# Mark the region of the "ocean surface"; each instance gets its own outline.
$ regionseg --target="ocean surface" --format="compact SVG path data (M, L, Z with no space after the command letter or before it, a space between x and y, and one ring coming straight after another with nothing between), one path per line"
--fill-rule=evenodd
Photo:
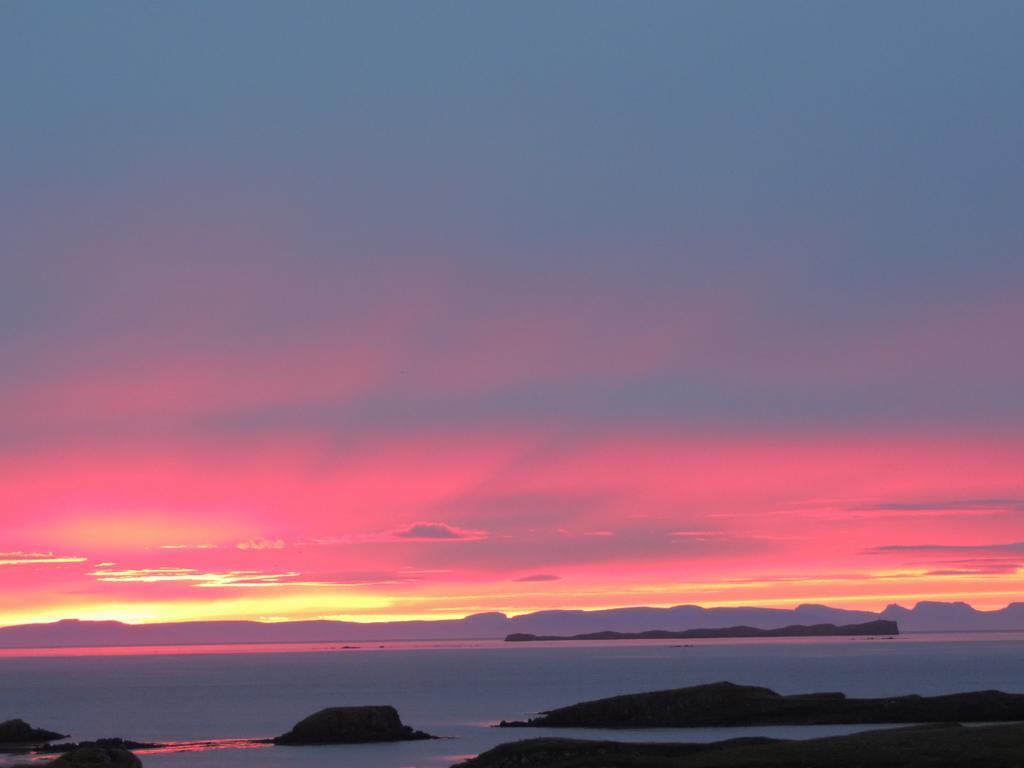
M496 729L489 726L502 719L520 719L543 710L591 698L725 680L770 687L782 693L841 691L854 696L945 693L993 688L1024 694L1024 633L981 633L957 635L904 635L894 639L854 638L557 643L464 642L360 644L356 648L327 644L0 651L0 720L18 716L37 726L68 732L77 740L117 735L139 741L182 742L178 749L141 754L146 768L441 768L506 741L551 734L589 738L608 738L608 732L590 730ZM405 723L447 739L391 744L312 747L251 747L236 740L274 736L289 729L296 721L326 706L392 703ZM706 741L745 735L803 738L864 730L864 726L617 730L613 738L650 741ZM0 755L0 765L24 764L27 758Z

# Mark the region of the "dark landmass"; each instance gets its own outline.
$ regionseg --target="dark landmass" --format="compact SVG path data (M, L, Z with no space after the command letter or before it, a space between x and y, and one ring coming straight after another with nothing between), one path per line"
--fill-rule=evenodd
M63 768L142 768L142 761L129 750L117 747L81 746L61 755L47 765Z
M20 718L0 722L0 744L9 745L19 745L36 744L66 738L66 735L44 729L34 728Z
M275 745L311 745L383 742L429 739L434 737L403 724L395 708L391 706L357 706L328 708L309 716L295 725L292 730L271 740Z
M742 746L763 746L779 743L777 739L761 737L750 737L707 743L643 743L554 738L538 738L502 744L451 768L569 768L586 768L624 765L653 766L674 766L680 758L686 758L685 766L691 765L690 758L695 754Z
M113 621L82 621L71 619L50 623L0 627L0 648L19 648L246 643L332 642L501 639L512 633L563 636L607 631L629 633L642 632L654 626L671 632L743 625L763 629L776 629L798 624L851 624L880 620L897 621L902 632L925 631L1024 630L1024 602L1013 603L1000 610L979 611L964 603L919 602L912 610L893 604L880 613L847 610L812 604L790 609L735 607L715 608L687 605L664 608L638 607L596 611L552 610L512 617L497 612L478 614L455 620L366 623L337 621L303 621L266 623L253 621L184 622L134 625Z
M860 624L840 625L831 624L795 625L774 629L763 629L747 626L738 626L722 628L694 629L681 631L653 630L630 633L607 631L566 636L517 633L508 635L505 640L510 642L558 641L581 640L639 640L734 638L812 637L825 636L858 636L897 635L899 631L896 622L877 620Z
M777 725L873 724L892 724L942 722L995 722L1024 721L1024 694L1010 694L997 691L983 691L931 697L912 695L888 698L854 699L839 693L817 693L783 696L767 688L721 682L693 687L624 695L576 704L546 712L525 722L501 722L500 727L578 727L601 728L717 727Z
M829 768L1020 768L1024 763L1024 724L965 727L951 723L857 733L851 735L792 741L765 739L738 739L708 744L647 744L544 738L504 744L460 764L458 768L632 768Z

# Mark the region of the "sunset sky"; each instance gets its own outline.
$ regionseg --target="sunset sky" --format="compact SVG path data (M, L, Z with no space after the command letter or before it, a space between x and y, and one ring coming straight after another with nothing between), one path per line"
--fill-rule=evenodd
M452 617L488 610L683 604L791 606L805 601L869 609L933 598L998 608L1024 595L1024 10L1021 2L324 2L111 3L7 2L0 12L0 625L67 618L127 620Z

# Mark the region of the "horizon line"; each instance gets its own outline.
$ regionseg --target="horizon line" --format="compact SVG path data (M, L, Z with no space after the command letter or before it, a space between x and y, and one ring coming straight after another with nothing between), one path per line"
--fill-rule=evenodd
M499 610L483 611L452 617L408 617L400 616L390 619L361 620L326 617L269 619L265 618L188 619L172 621L141 621L135 622L117 619L83 619L75 617L66 617L43 621L37 621L8 624L0 624L0 630L17 627L46 626L73 622L86 624L114 623L126 626L154 626L178 624L225 623L243 623L269 625L322 622L367 625L425 622L462 621L475 617L493 615L511 619L545 613L596 613L635 610L669 610L688 607L709 610L731 609L740 610L792 611L807 607L819 607L835 610L880 615L889 608L894 607L912 611L924 604L945 605L965 605L973 611L984 614L997 613L1024 601L1010 601L1001 607L988 609L977 608L966 600L936 600L918 599L910 609L897 602L891 602L879 610L860 608L842 608L823 603L801 602L788 607L754 605L750 604L720 605L703 605L695 603L683 603L668 605L631 605L608 608L550 608L514 613Z

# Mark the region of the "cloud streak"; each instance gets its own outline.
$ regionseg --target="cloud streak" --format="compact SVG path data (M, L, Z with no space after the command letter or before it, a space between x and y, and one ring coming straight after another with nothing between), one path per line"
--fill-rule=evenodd
M11 552L0 552L0 566L39 565L80 563L87 562L87 557L74 557L58 556L51 553Z
M874 548L872 552L879 553L903 552L928 554L935 553L992 553L996 554L1015 553L1024 553L1024 542L1009 542L1011 543L987 544L902 544L884 545Z

